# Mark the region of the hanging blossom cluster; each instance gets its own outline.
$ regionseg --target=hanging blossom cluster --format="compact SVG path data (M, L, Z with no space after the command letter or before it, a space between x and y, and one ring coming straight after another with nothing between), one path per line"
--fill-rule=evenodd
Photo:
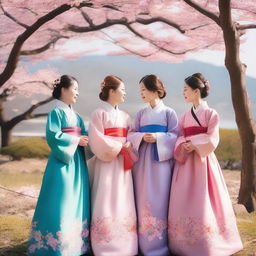
M223 49L223 35L219 26L210 18L201 14L183 1L175 0L97 0L84 1L80 0L33 1L15 0L2 0L0 11L0 47L1 51L0 56L3 61L0 66L0 70L4 70L10 52L19 35L40 18L61 5L70 5L71 9L54 18L35 31L26 41L21 49L20 57L25 56L30 61L46 61L54 57L60 57L74 59L89 53L97 53L113 55L137 55L142 58L148 60L171 62L178 62L183 60L187 53L195 52L204 49ZM237 22L256 19L256 2L250 1L232 0L232 17ZM196 0L194 2L219 17L218 0ZM25 83L24 78L28 81L31 74L20 72L17 68L11 81L3 86L16 86ZM50 80L50 76L45 73L45 81ZM46 94L46 87L42 84L42 89Z

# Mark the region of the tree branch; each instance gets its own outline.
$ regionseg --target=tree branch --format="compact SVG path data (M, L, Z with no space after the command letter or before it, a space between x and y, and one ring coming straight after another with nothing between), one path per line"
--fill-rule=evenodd
M113 10L121 12L118 8L110 5L103 5L102 7Z
M119 46L121 48L130 53L144 58L149 57L156 53L157 52L161 51L159 50L161 49L157 49L154 53L144 54L140 53L142 52L137 52L124 46L119 42L105 32L101 31L101 33L102 33L111 40L107 40L114 44Z
M69 39L68 38L70 37L66 36L61 36L57 37L53 39L45 45L39 48L31 50L26 50L20 51L20 55L26 56L28 55L32 55L39 54L47 50L59 40L63 38Z
M158 49L174 55L183 55L188 52L191 51L195 50L196 48L179 52L172 51L158 45L156 44L158 43L150 39L145 37L140 33L129 25L126 25L127 28L134 34L144 40L148 42L152 45Z
M220 24L219 17L215 14L204 8L193 1L189 0L182 0L185 2L190 6L192 7L205 16L206 16L211 19L215 22L220 26Z
M256 13L255 11L246 9L247 8L241 8L237 6L236 7L232 7L232 9L236 10L245 11L247 12L255 15Z
M32 84L39 83L45 86L50 89L52 89L52 85L44 81L38 80L30 80L32 81L27 81L25 82L16 84L16 88L17 86L21 86L25 84Z
M94 26L94 24L92 20L87 13L82 10L81 9L81 13L83 17L88 23L90 26Z
M256 28L256 24L245 24L243 25L239 25L238 28L239 30L254 29Z
M19 21L14 17L6 11L5 10L2 5L1 0L0 2L0 6L5 16L6 16L16 23L17 24L25 28L25 29L28 28L28 24L27 26L26 24Z
M53 97L51 97L47 98L47 99L37 103L31 106L28 110L21 114L15 117L8 121L8 125L12 128L20 122L24 120L31 119L35 117L41 117L39 116L43 114L33 114L32 112L39 107L47 103L48 103L53 100Z
M79 33L90 32L99 30L115 25L124 25L129 24L128 20L126 18L123 18L119 19L113 19L111 20L107 19L106 21L101 24L97 25L92 25L84 27L82 27L74 25L69 24L66 28L66 29L71 31L74 32Z
M163 22L177 29L182 33L185 33L184 29L183 31L179 26L176 26L176 24L161 17L157 17L148 19L144 19L138 18L134 21L129 22L124 16L123 18L110 20L108 19L104 22L100 24L96 25L83 27L69 24L66 28L68 30L78 33L84 33L93 31L97 31L114 25L122 25L128 28L133 34L142 39L148 42L159 50L161 50L174 55L183 55L188 52L196 50L198 48L189 49L181 52L177 52L169 50L163 47L160 47L157 43L150 39L145 37L130 25L134 23L149 24L157 22ZM125 50L131 52L131 50L127 48ZM124 45L120 47L124 48Z
M2 101L6 101L9 95L10 95L12 91L13 90L9 88L5 88L0 95L0 100Z
M3 48L8 46L13 44L11 43L6 43L2 45L0 45L0 48Z
M192 31L193 30L199 29L203 27L206 27L212 24L210 23L205 24L199 25L195 27L188 29ZM186 31L188 31L187 29Z
M20 54L21 48L26 40L42 26L49 21L53 19L59 15L67 11L73 7L67 4L64 4L62 5L43 16L38 19L35 23L28 27L26 29L23 33L18 36L13 46L8 58L6 66L2 73L0 75L0 87L11 77L15 70ZM94 4L90 3L84 1L80 3L79 7L75 8L89 7L93 5Z
M136 18L136 20L132 23L139 23L144 25L148 25L152 23L159 22L165 23L166 24L178 30L179 32L184 33L185 33L185 30L181 29L181 28L178 24L167 19L163 17L151 17L153 18L146 19L140 18Z
M35 118L44 117L48 115L48 113L40 113L36 114L32 114L30 115L30 119Z
M140 18L136 18L134 21L130 21L130 23L125 17L118 19L108 19L104 22L100 24L96 25L93 24L90 18L86 15L88 17L84 17L89 24L89 26L83 27L69 24L66 28L68 30L78 33L90 32L99 30L115 25L123 25L125 26L130 25L136 23L147 25L158 22L161 22L166 24L176 29L181 33L185 33L185 30L181 29L181 27L177 24L176 23L162 17L155 17L147 19Z

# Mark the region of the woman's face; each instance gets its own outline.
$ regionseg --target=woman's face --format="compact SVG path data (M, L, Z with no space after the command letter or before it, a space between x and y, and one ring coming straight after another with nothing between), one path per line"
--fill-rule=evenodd
M154 100L158 98L159 98L158 94L157 92L148 90L145 86L143 82L141 82L140 85L140 94L142 99L145 103L149 103Z
M199 91L198 89L193 89L185 83L183 89L183 94L185 101L189 102L193 102L197 99Z
M67 88L61 88L61 100L67 104L69 105L75 103L79 94L78 89L78 84L75 80L72 85Z
M121 82L121 83L117 89L115 90L110 90L110 96L112 101L116 102L116 104L118 104L124 102L126 94L125 87L123 82Z

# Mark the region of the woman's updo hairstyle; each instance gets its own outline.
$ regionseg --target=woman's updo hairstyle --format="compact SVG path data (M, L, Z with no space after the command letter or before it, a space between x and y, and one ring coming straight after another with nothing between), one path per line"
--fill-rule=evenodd
M107 101L109 97L109 93L110 89L117 90L120 85L123 82L121 78L118 77L113 75L110 75L105 77L101 84L101 92L99 94L99 98L103 101Z
M147 75L142 78L139 83L143 83L147 90L154 92L157 92L160 99L164 98L166 95L166 91L164 85L160 79L156 76L152 74L151 75Z
M201 98L206 98L208 96L210 87L209 84L208 79L207 81L201 73L196 73L190 76L185 79L185 83L190 87L195 90L195 89L199 89L200 91Z
M58 79L57 79L54 81L53 90L52 94L53 98L58 99L61 97L61 88L65 88L68 89L72 84L73 86L74 82L78 82L77 79L71 76L67 75L63 75Z

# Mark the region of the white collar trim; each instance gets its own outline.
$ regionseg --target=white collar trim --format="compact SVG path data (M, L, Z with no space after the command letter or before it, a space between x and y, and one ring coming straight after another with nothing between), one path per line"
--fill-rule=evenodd
M117 105L115 109L110 103L103 101L103 104L102 105L105 110L110 111L115 111L119 110L118 105Z
M202 101L200 105L195 108L193 105L193 109L194 113L197 113L199 110L208 108L208 105L206 101Z
M64 110L68 111L72 110L73 111L72 105L68 105L62 101L57 99L56 102L56 107L60 108Z
M151 110L158 110L156 109L160 108L164 106L164 104L162 100L160 100L155 107L152 108L150 104L149 103L148 109Z

